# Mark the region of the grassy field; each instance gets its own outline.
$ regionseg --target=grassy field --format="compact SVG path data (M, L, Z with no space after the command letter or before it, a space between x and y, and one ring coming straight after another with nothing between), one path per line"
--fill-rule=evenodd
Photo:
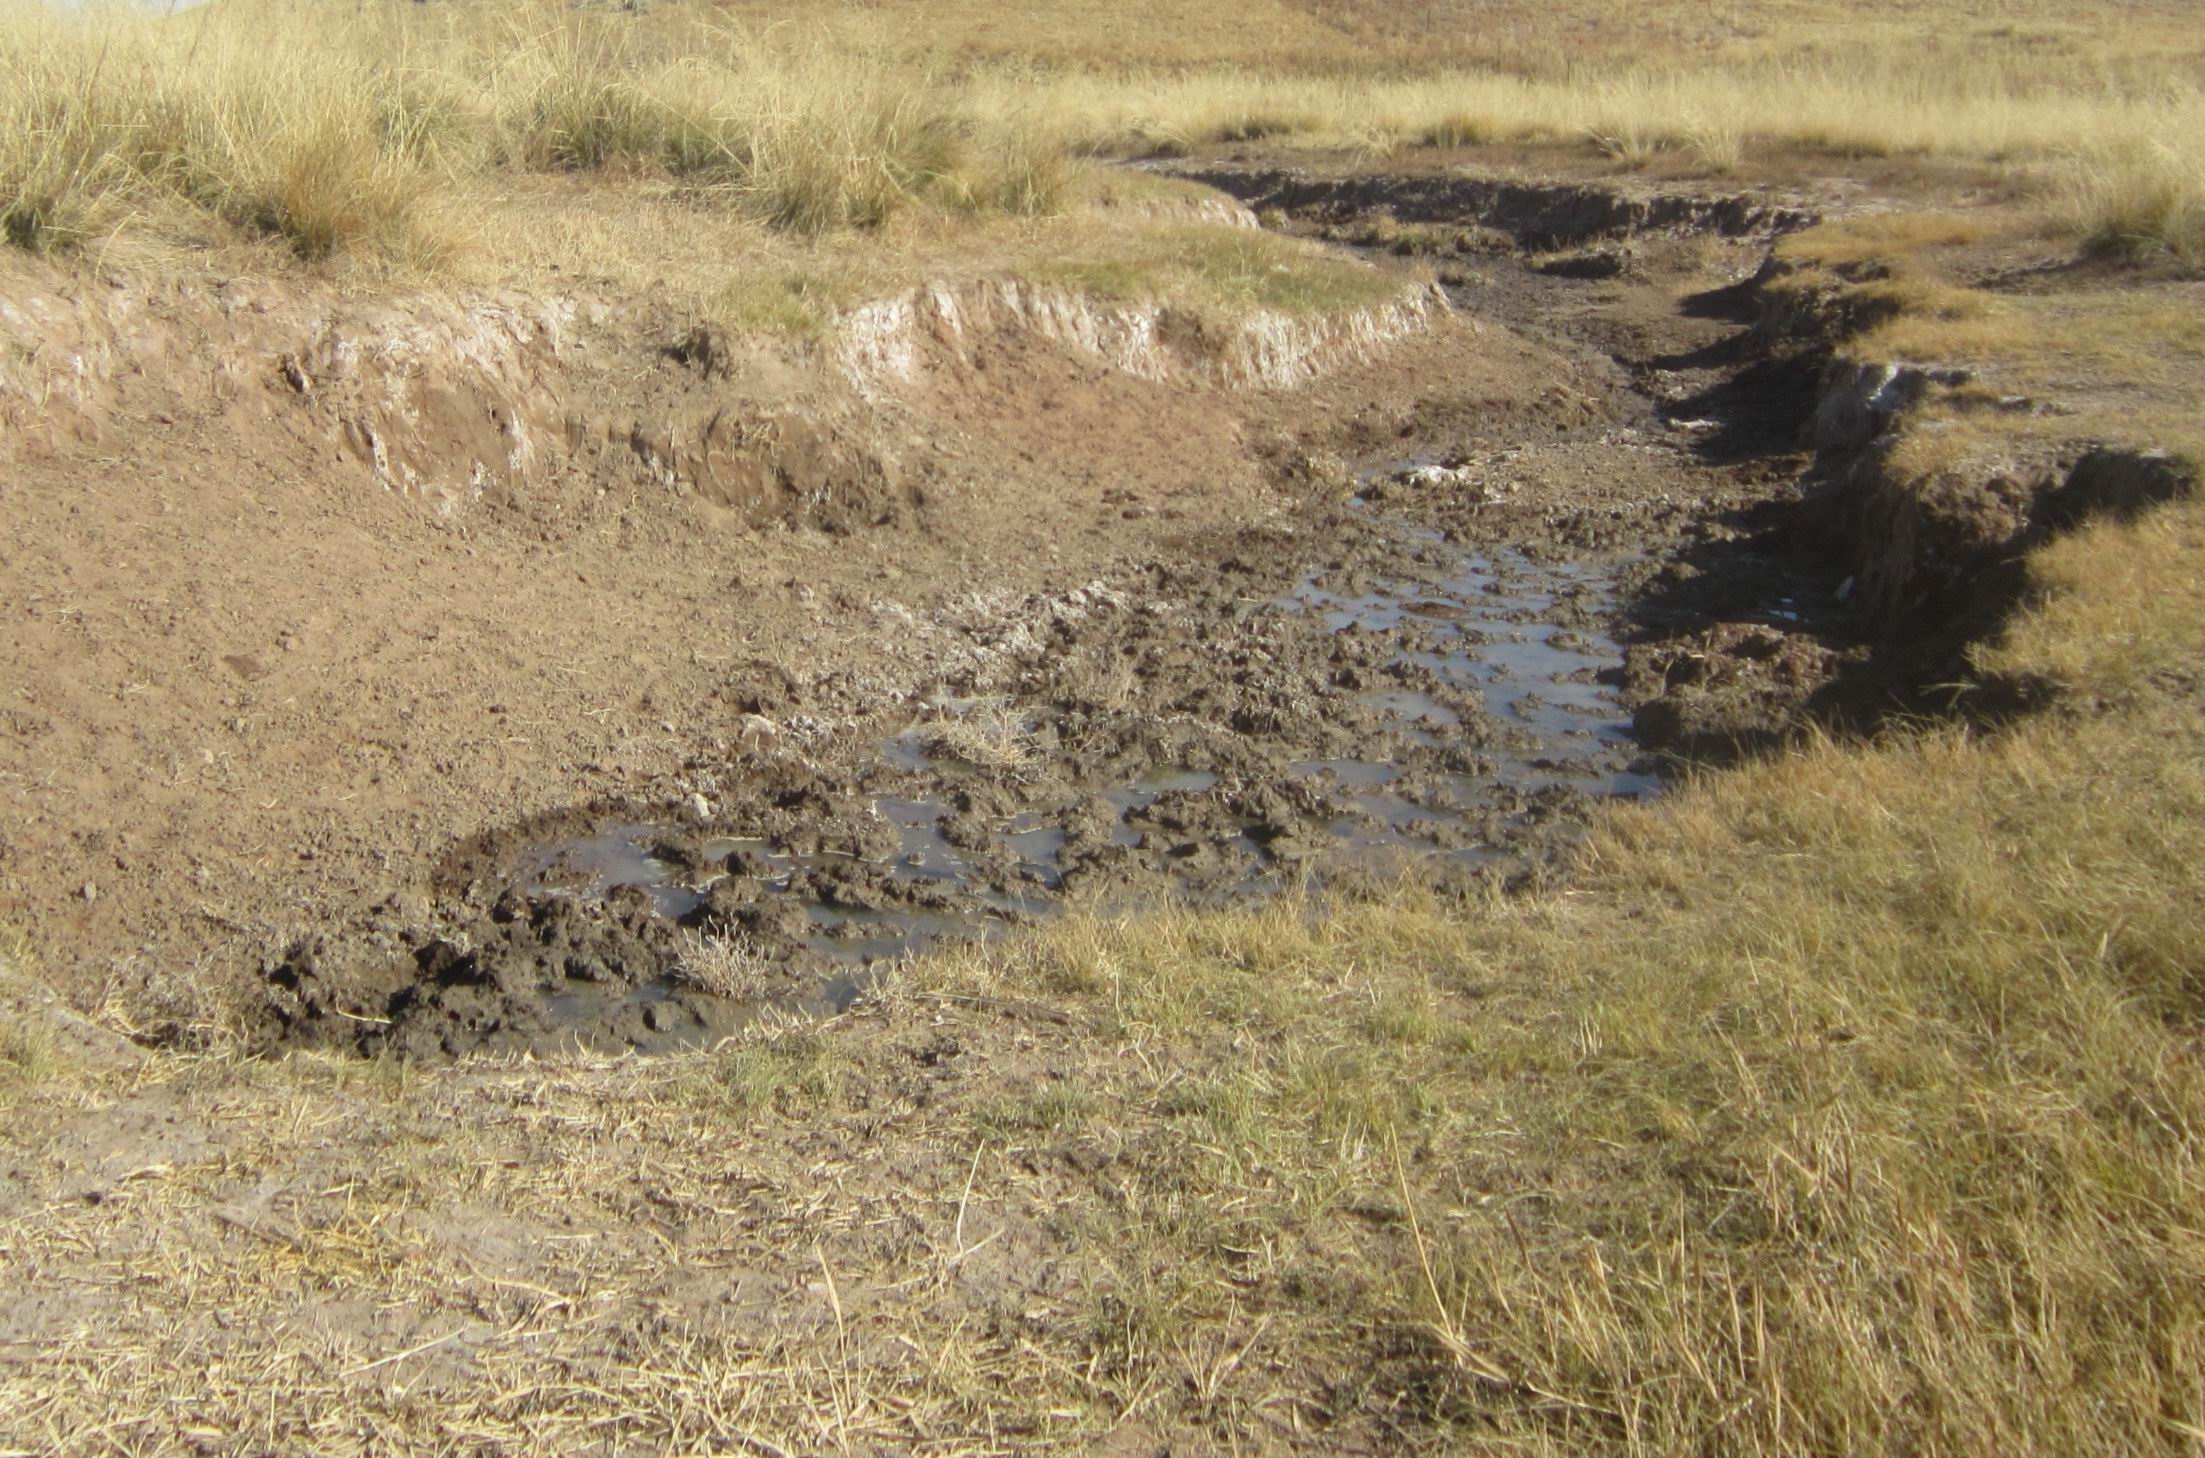
M1977 373L1971 384L1929 405L1900 449L1919 460L2095 439L2139 449L2171 449L2205 460L2205 329L2191 303L2197 291L2180 255L2153 254L2154 262L2175 265L2139 275L2080 271L2023 291L1970 285L1971 255L2055 230L2080 241L2082 251L2138 261L2139 254L2087 229L2079 211L2060 219L2024 212L1960 214L1926 211L1863 216L1826 225L1780 241L1774 255L1786 273L1767 288L1772 300L1826 301L1862 325L1839 343L1839 355L1856 361L1957 361ZM2056 410L2001 408L2015 402L2060 402Z
M1360 309L1396 301L1414 277L1376 269L1315 244L1220 221L1215 196L1170 180L1079 167L1068 172L1059 208L1045 217L972 216L914 209L873 230L797 237L725 210L699 207L674 188L636 187L618 217L605 213L596 182L567 176L516 178L497 202L502 225L447 269L452 277L557 291L584 287L617 296L655 298L669 313L741 330L816 337L849 308L941 279L1010 278L1072 286L1096 297L1132 300L1160 297L1205 317L1231 321L1259 308L1297 317Z
M633 197L666 197L800 239L859 229L894 255L899 217L933 237L985 218L1034 218L1077 209L1077 159L1249 140L1386 154L1421 146L1523 141L1595 148L1626 169L1665 158L1718 174L1774 151L1959 157L2018 168L2114 249L2198 253L2205 148L2204 61L2181 7L1952 4L1857 13L1834 5L1773 3L1702 12L1624 4L1301 7L1276 0L1249 11L1191 4L1051 7L1046 23L1001 5L670 6L635 15L516 0L425 6L383 0L337 13L287 0L223 0L165 21L75 17L16 1L0 17L0 233L32 251L264 238L304 259L404 275L510 276L499 242L524 221L508 209L517 179L584 175L597 224L576 259L623 253Z

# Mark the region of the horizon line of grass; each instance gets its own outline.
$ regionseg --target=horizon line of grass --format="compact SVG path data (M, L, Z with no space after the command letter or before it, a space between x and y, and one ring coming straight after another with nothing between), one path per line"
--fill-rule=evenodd
M198 220L280 241L307 261L352 257L433 272L465 245L470 221L451 208L512 170L657 177L797 237L875 228L911 208L1030 218L1061 209L1072 157L1168 153L1223 141L1349 147L1380 156L1407 147L1523 142L1596 146L1625 168L1677 153L1720 176L1756 149L1783 146L1849 157L1955 156L2059 171L2065 211L2103 252L2195 264L2205 235L2205 104L2195 87L2150 89L2081 68L2025 89L2011 61L1772 59L1719 68L1596 55L1550 76L1477 71L1426 77L1275 75L1216 65L1108 71L950 62L885 28L867 45L828 24L743 26L708 8L677 7L643 16L574 11L545 0L518 0L422 17L411 4L374 4L338 20L287 0L232 0L168 18L55 14L20 2L0 16L0 239L29 251L62 251L121 229L188 233Z

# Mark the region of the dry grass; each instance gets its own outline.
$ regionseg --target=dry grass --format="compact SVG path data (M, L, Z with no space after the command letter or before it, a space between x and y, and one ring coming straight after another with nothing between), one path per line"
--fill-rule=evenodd
M1789 270L1770 285L1772 293L1849 331L1837 347L1847 359L1965 366L1975 377L1963 387L1935 391L1917 411L1899 453L1949 463L1972 456L2045 462L2091 442L2205 455L2205 332L2199 283L2181 276L2129 277L2120 288L2086 276L2013 290L1968 282L1982 273L1982 248L2018 247L2040 257L2065 241L2038 236L2041 224L2008 213L1871 215L1819 227L1781 240L1775 252Z
M1874 67L1888 57L1908 58L1926 74L1957 71L2019 92L2088 84L2146 94L2205 60L2189 8L2178 0L2115 5L2044 0L1941 0L1871 9L1817 0L1710 7L1649 6L1606 0L1256 0L1061 0L1043 12L1003 4L1001 0L828 0L800 11L855 52L918 58L942 72L1022 68L1051 72L1236 71L1305 77L1413 77L1472 72L1551 78L1608 71L1628 62L1674 69L1696 63L1715 70L1766 64ZM755 25L791 19L789 0L728 0L727 12Z
M778 1108L794 1113L815 1112L836 1102L847 1052L817 1025L806 1019L771 1016L714 1051L695 1071L693 1086L696 1099L709 1113L754 1117Z
M702 201L722 201L771 225L805 235L876 226L905 207L926 202L1029 216L1055 211L1065 183L1061 155L1041 138L1010 134L976 140L951 109L950 98L923 77L858 65L817 45L760 42L697 17L655 31L568 15L547 32L523 26L499 68L531 72L524 81L500 75L508 96L493 97L487 125L510 155L537 167L657 172L691 185Z
M19 2L0 19L0 227L18 247L65 251L121 232L200 245L225 234L272 237L298 254L408 272L443 271L523 223L507 206L515 178L548 171L587 175L597 251L629 249L636 189L670 188L686 206L732 214L806 238L924 213L944 220L1055 215L1075 186L1069 153L1173 150L1221 140L1367 149L1501 141L1589 143L1630 168L1673 153L1720 174L1771 145L1857 155L1930 154L2035 163L2075 157L2065 208L2103 248L2195 260L2205 67L2170 14L1951 4L1868 22L1835 5L1736 10L1694 21L1610 4L1527 10L1505 35L1486 22L1449 32L1411 8L1368 5L1337 15L1271 3L1256 17L1193 3L1074 7L1046 23L993 2L853 8L671 6L636 15L515 0L457 10L380 2L337 16L283 0L229 0L171 20L75 19Z
M1608 0L1451 0L1413 5L1381 0L1344 5L1261 0L1229 7L1193 0L1052 6L1045 17L987 0L932 0L920 5L806 7L806 16L838 28L849 44L972 76L976 108L1019 107L1049 115L1082 147L1168 150L1220 140L1390 150L1407 145L1524 141L1595 142L1629 165L1680 152L1720 173L1759 148L1805 148L1849 155L2065 156L2081 147L2198 138L2204 60L2190 12L2178 5L2060 5L2048 0L1946 0L1901 8L1799 3L1704 7L1625 5ZM786 15L776 0L742 0L746 16Z
M39 1014L0 1001L0 1109L5 1109L19 1090L44 1080L57 1071L58 1056L51 1030L41 1021L32 1021ZM6 999L16 985L35 975L28 941L19 933L0 923L0 999Z
M1031 252L1019 268L1026 277L1069 284L1088 294L1119 299L1161 297L1232 320L1257 312L1305 317L1373 309L1398 302L1408 284L1402 272L1378 270L1323 248L1249 229L1197 223L1173 223L1158 219L1125 236L1117 247L1099 246L1093 237L1082 237L1075 246L1051 253Z
M2169 260L2192 269L2205 262L2205 150L2158 141L2103 151L2074 165L2063 196L2064 211L2094 251L2137 261Z
M1476 72L1410 79L1319 78L1216 72L991 79L974 93L980 111L1045 106L1077 144L1091 150L1175 151L1203 143L1240 140L1386 151L1405 145L1590 141L1631 166L1669 152L1689 153L1728 169L1753 148L1784 147L1848 156L1938 155L2021 161L2062 156L2089 142L2137 146L2157 136L2196 140L2205 114L2191 92L2143 98L2098 91L2027 93L1971 84L1965 66L1932 71L1897 63L1640 71L1621 64L1606 75L1590 68L1559 79Z
M772 969L755 946L742 936L725 938L689 932L683 938L670 974L677 982L717 997L746 1002L761 997L768 987Z
M1055 209L1065 180L1060 151L1027 133L977 137L925 77L853 65L813 44L757 41L692 10L655 27L525 1L465 17L414 18L410 6L380 6L340 18L286 3L224 5L159 23L106 12L87 20L18 5L0 19L0 224L15 245L45 251L81 244L129 222L161 232L211 223L282 239L309 260L344 252L427 268L465 240L465 210L491 177L517 169L564 169L676 179L696 198L801 234L871 226L912 205L1033 215Z
M233 267L265 267L267 245L373 283L388 278L656 296L697 320L748 330L820 335L849 307L946 277L1016 275L1074 281L1111 296L1166 297L1198 313L1234 319L1257 307L1299 314L1390 303L1398 283L1319 249L1225 225L1191 187L1075 163L1049 118L1011 109L981 119L955 90L907 63L855 61L827 50L814 31L741 31L707 11L686 9L650 19L527 2L429 16L406 4L333 17L270 0L244 0L160 24L113 16L80 22L37 9L0 15L0 225L17 247L163 266L229 250Z
M52 1073L56 1065L56 1055L52 1036L43 1028L34 1024L0 1023L0 1082L36 1083Z
M1061 212L1046 219L976 218L913 210L869 232L796 239L748 218L698 208L666 190L633 197L616 237L588 200L592 184L564 178L538 179L509 193L505 209L517 226L485 241L464 271L480 280L523 280L536 287L655 293L677 313L738 330L824 336L843 311L932 283L1008 279L1066 284L1105 301L1164 302L1224 328L1258 308L1300 316L1396 304L1413 280L1312 243L1232 225L1218 219L1218 199L1163 180L1082 169L1070 179Z
M2183 693L2194 691L2196 665L2205 662L2205 621L2195 611L2205 593L2197 565L2205 558L2205 511L2188 502L2122 527L2107 527L2054 541L2034 553L2029 566L2038 604L1997 643L1977 653L1978 666L1986 675L2041 678L2055 685L2069 702L2178 707ZM2159 755L2181 756L2181 743L2162 749L2142 744L2145 773L2157 773Z
M1977 668L2055 685L2050 713L1996 734L1921 729L1866 746L1824 743L1612 813L1567 893L1468 908L1394 898L1319 907L1076 918L915 969L893 990L829 1024L767 1024L726 1048L655 1062L478 1063L429 1071L168 1054L118 1072L40 1062L35 1036L0 1039L0 1069L32 1069L42 1094L11 1105L0 1268L18 1296L0 1349L0 1446L38 1451L1092 1450L1116 1442L1249 1451L2193 1453L2205 1437L2205 505L2068 537L2033 558L2029 608ZM9 234L31 247L88 239L143 211L269 232L297 251L387 250L434 237L418 211L353 215L348 166L436 180L473 168L644 169L668 213L725 194L714 227L778 235L866 223L918 251L928 210L967 208L932 164L842 188L830 160L886 145L861 126L828 157L827 203L783 216L763 173L715 173L622 83L558 97L531 82L490 92L495 125L410 78L415 117L368 154L305 167L287 209L248 200L287 194L216 147L215 119L142 151L137 125L72 132L66 106L5 132ZM2122 398L2089 402L2101 436L2145 439L2192 419L2204 343L2175 294L1990 296L1938 266L1983 233L1957 220L1867 225L1790 245L1836 287L1887 289L1853 350L1868 357L1965 358L2050 394L2076 349L2129 374ZM1372 111L1318 70L1226 91L1218 75L978 74L969 96L988 126L1012 99L1057 96L1069 136L1358 135ZM2010 97L1878 110L1845 93L1888 143L1925 115L1973 146L2040 145ZM2051 70L2044 112L2092 131L2195 103L2067 85ZM1797 121L1703 111L1711 164L1776 124L1804 140L1826 114L1804 86ZM1224 296L1284 304L1262 254L1186 264ZM1654 102L1609 115L1622 159L1668 136ZM1015 766L1021 725L968 725L952 749ZM1493 83L1578 99L1592 92L1527 67ZM1460 82L1404 78L1475 130ZM1148 288L1074 255L1059 271L1099 288ZM890 126L900 157L962 132ZM1611 7L1618 31L1641 35L1644 7ZM498 95L549 98L540 112L499 110Z
M431 264L449 248L424 201L434 182L422 154L428 124L394 71L282 38L257 35L244 26L214 25L189 33L126 21L78 22L34 6L0 15L0 231L14 245L43 252L77 246L127 226L167 232L201 217L247 233L280 238L304 258L321 259L343 250L416 264ZM287 62L269 65L269 40Z
M1906 211L1871 213L1840 219L1778 240L1774 255L1781 261L1841 272L1859 270L1866 266L1887 273L1894 268L1911 269L1921 256L1936 250L1982 243L2000 231L1995 221L1980 215Z
M1000 775L1016 776L1032 764L1037 756L1032 715L1009 700L988 699L923 726L922 741L928 752Z

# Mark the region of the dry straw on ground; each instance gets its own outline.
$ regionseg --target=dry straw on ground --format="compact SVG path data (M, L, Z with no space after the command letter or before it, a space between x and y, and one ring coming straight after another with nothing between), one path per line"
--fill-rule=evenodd
M670 973L676 981L714 996L748 1002L762 997L770 985L771 969L755 946L742 937L720 937L690 932L685 935Z

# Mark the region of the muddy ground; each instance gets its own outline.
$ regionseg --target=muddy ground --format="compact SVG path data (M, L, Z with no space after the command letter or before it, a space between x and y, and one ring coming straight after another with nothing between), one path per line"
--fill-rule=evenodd
M945 936L988 935L1065 903L1227 898L1408 873L1462 895L1548 873L1600 795L1653 793L1669 753L1706 755L1766 741L1869 656L1867 631L1834 596L1842 569L1790 529L1819 360L1772 358L1752 339L1752 280L1773 234L1811 213L1689 198L1619 209L1556 193L1480 197L1452 229L1405 238L1382 197L1284 189L1274 174L1209 175L1271 221L1401 268L1434 267L1453 309L1424 332L1290 391L1157 383L1012 333L862 413L812 387L772 387L779 488L732 503L638 477L637 450L578 451L526 492L493 492L456 514L374 485L275 388L208 401L155 378L121 380L84 437L20 451L5 492L13 526L0 565L15 655L0 716L0 919L22 926L63 996L156 1042L239 1019L258 1036L436 1055L588 1044L653 1048L710 1039L769 1003L834 1001L862 983L865 967ZM606 376L651 399L769 389L638 314L601 321L590 348ZM1419 193L1419 227L1445 211Z

